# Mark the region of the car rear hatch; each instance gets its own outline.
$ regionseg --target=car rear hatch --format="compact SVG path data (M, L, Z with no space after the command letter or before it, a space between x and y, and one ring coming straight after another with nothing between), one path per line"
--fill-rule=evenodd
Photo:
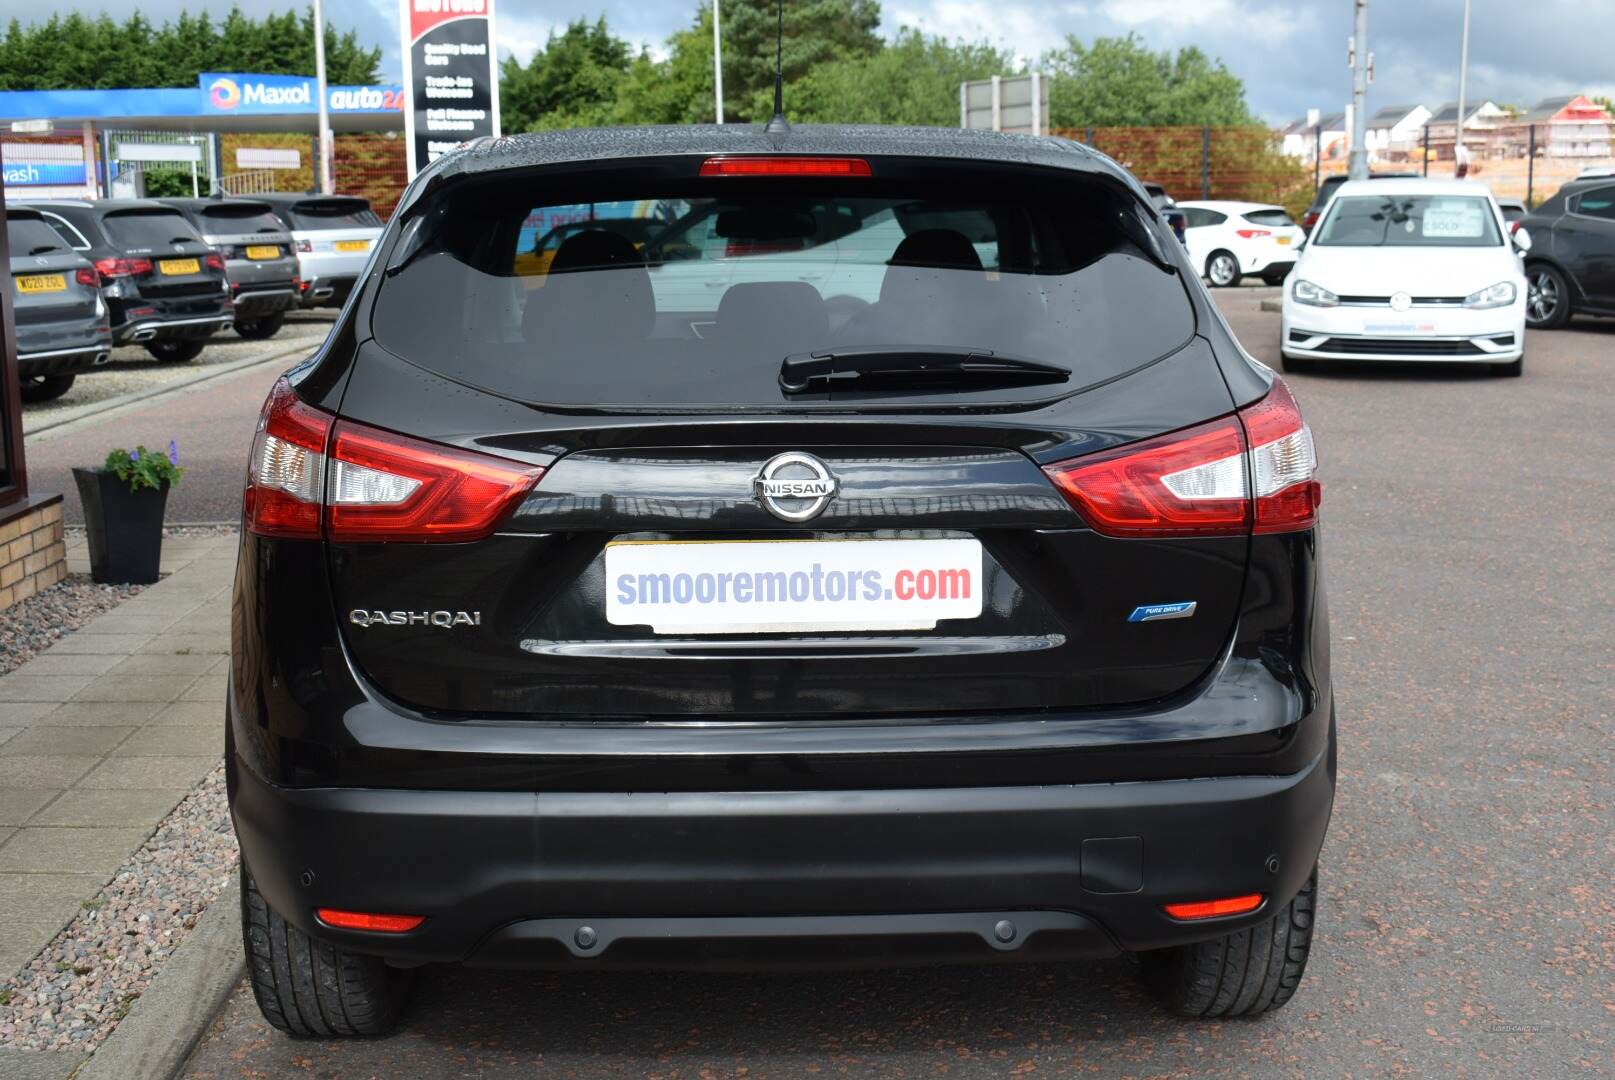
M276 286L287 288L298 273L292 237L275 216L267 204L234 200L221 200L200 208L196 215L196 222L208 243L212 244L225 258L228 278L236 289Z
M1109 178L949 161L787 159L735 175L699 158L457 183L428 198L400 225L336 419L301 404L287 387L270 404L255 452L257 532L326 538L333 598L353 663L382 695L441 718L745 720L915 717L1128 705L1188 690L1222 655L1235 621L1246 568L1248 522L1093 526L1060 487L1057 462L1103 460L1110 449L1223 417L1218 455L1240 452L1232 402L1150 208ZM655 240L636 246L607 224L571 237L538 269L521 255L559 223L627 216L658 218ZM325 510L304 507L323 472Z
M96 318L98 283L87 262L63 242L59 235L36 214L14 208L8 214L8 236L14 307L19 326Z
M123 254L119 258L97 261L104 279L125 276L135 283L141 297L149 299L172 299L221 295L225 278L223 258L211 248L180 211L167 208L111 210L103 216L102 226L110 242Z
M354 263L353 272L357 272L367 258L371 246L380 235L382 222L365 200L351 197L331 196L296 201L286 210L300 252L322 257L320 262L347 261Z

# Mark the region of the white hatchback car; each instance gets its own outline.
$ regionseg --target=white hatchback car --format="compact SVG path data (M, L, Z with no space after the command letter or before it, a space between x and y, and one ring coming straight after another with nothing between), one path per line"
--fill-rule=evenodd
M1345 183L1335 193L1289 279L1282 300L1281 347L1285 370L1305 369L1318 360L1457 361L1491 364L1497 373L1518 376L1522 371L1527 286L1517 245L1530 244L1523 232L1511 242L1501 213L1487 186L1472 181L1390 180Z
M1279 284L1293 266L1306 235L1281 206L1235 201L1188 201L1176 205L1185 215L1184 242L1193 265L1216 287L1236 286L1244 275L1260 276L1269 284Z

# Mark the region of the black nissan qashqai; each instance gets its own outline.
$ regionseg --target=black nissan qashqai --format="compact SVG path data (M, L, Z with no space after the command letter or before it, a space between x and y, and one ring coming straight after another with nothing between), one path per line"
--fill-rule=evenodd
M1312 943L1317 860L1332 806L1335 742L1313 441L1290 390L1242 351L1138 183L1106 157L1065 140L955 131L801 126L782 134L731 126L554 133L478 141L427 166L408 190L324 348L277 383L251 448L234 603L227 751L252 987L270 1023L298 1034L373 1034L396 1023L409 969L432 963L572 968L1062 959L1133 954L1167 1007L1191 1017L1254 1015L1280 1006L1296 991ZM587 221L551 253L534 250L558 225Z

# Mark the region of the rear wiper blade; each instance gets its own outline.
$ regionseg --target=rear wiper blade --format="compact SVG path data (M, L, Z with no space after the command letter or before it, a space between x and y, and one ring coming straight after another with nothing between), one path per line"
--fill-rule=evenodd
M988 385L1067 382L1071 372L1064 367L986 349L940 346L875 346L845 348L786 356L779 371L779 385L788 394L832 391L836 389L914 388L937 389Z

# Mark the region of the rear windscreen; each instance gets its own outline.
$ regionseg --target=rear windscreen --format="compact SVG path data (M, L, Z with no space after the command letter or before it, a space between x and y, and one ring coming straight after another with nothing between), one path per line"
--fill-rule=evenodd
M113 245L129 251L147 251L168 248L175 244L200 241L200 236L185 217L177 211L126 211L108 214L102 224Z
M1120 186L1082 179L977 179L962 173L931 183L884 180L791 181L724 178L563 197L558 182L472 181L442 191L416 207L394 252L373 311L372 331L383 348L442 375L519 400L563 406L771 406L785 402L779 375L785 357L837 349L959 347L1055 364L1073 373L1062 386L960 391L992 399L1033 400L1080 388L1139 367L1182 346L1194 332L1194 313L1180 278L1165 266L1153 214Z
M1243 215L1246 221L1257 225L1271 227L1291 227L1296 224L1283 209L1265 209L1248 212Z
M262 232L284 232L284 228L276 217L267 207L257 206L242 207L221 205L207 207L202 212L203 227L209 232L216 234L242 234Z
M320 230L380 227L381 221L367 203L355 200L331 200L322 202L304 202L293 205L288 211L294 228L300 230Z
M19 258L68 250L60 235L41 219L11 215L7 221L7 232L10 258Z

